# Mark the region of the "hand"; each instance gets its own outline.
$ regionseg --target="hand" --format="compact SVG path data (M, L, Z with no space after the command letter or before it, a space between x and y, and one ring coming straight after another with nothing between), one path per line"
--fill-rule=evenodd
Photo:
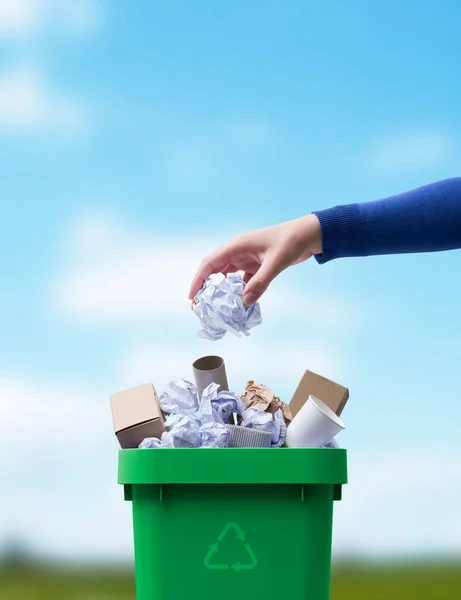
M238 235L216 251L204 259L191 285L189 297L191 301L203 285L205 279L212 274L220 272L226 274L244 270L244 280L247 284L244 292L243 301L248 306L256 302L266 290L274 278L288 267L302 262L314 255L322 252L321 228L318 218L312 214L298 219L262 229Z

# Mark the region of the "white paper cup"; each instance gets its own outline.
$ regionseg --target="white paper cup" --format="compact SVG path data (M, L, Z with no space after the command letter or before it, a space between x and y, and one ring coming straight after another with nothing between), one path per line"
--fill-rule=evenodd
M310 395L308 400L294 418L287 428L286 441L287 446L293 448L314 448L321 447L332 439L345 428L344 423L328 406L315 396Z

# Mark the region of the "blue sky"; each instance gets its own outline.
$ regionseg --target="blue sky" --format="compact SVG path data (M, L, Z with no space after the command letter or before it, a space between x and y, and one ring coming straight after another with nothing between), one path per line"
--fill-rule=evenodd
M186 290L200 258L234 233L287 220L322 207L383 197L459 173L461 155L459 7L455 1L360 2L238 1L231 3L64 0L0 0L0 145L2 206L0 267L2 272L0 369L1 472L12 484L1 500L0 543L16 532L40 550L70 556L130 556L130 514L115 483L117 447L111 429L108 394L151 379L160 391L170 377L189 376L192 359L213 351L224 355L235 391L241 392L247 379L260 379L288 401L306 367L349 386L352 395L343 416L347 429L338 441L349 449L350 483L337 510L335 542L337 553L406 554L461 551L461 524L454 502L460 489L458 319L461 291L458 279L460 253L340 260L320 267L313 261L284 273L261 302L264 321L248 340L226 339L213 345L196 337L199 324L189 309ZM82 488L94 490L92 509L82 504ZM427 517L428 508L444 501L444 514ZM73 522L64 545L59 531Z

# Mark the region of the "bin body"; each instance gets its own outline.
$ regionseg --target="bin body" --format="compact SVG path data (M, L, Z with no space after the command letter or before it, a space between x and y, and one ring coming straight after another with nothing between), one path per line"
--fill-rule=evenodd
M345 449L153 449L120 451L119 482L125 485L126 500L132 500L137 600L282 600L328 600L330 596L330 577L333 501L340 498L341 485L347 481Z

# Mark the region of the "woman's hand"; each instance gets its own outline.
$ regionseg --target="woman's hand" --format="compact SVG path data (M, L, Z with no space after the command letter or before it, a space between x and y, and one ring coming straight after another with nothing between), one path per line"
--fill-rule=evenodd
M238 235L204 259L191 285L189 297L191 301L203 285L205 279L213 273L220 273L226 274L244 270L244 279L247 284L243 298L244 303L248 306L256 302L266 290L274 278L289 266L301 263L314 255L322 252L321 228L318 218L312 214L297 219L270 227Z

